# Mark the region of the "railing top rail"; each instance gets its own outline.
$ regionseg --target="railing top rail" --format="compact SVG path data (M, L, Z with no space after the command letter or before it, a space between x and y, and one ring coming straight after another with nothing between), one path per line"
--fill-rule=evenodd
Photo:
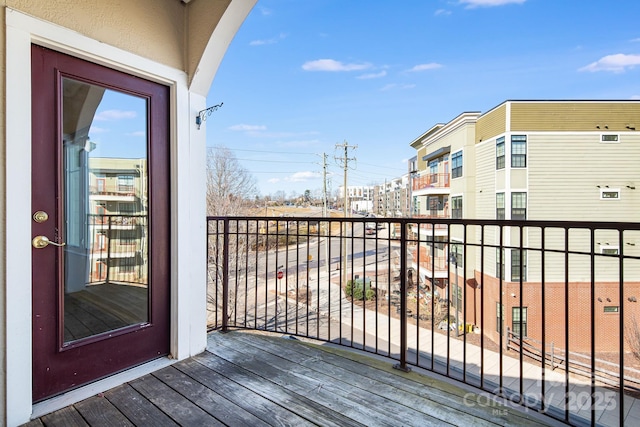
M388 224L430 224L460 226L484 226L507 227L538 228L550 229L552 228L569 229L602 230L635 231L640 230L640 222L587 221L547 220L506 220L484 219L462 219L440 218L411 218L393 217L389 218L373 217L313 217L305 216L285 217L263 216L207 216L207 221L222 221L226 220L239 221L265 221L288 222L296 221L301 222L341 222L360 223L367 222Z

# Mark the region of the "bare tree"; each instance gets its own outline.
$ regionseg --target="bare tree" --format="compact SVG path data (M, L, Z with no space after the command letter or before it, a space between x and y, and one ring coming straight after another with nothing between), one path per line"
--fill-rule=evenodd
M257 193L257 187L255 179L246 169L242 167L233 153L227 147L214 147L207 150L207 214L211 216L250 216L250 209L254 206ZM209 225L209 257L207 302L211 314L220 313L222 305L222 287L223 263L221 257L222 253L223 237L220 233L220 221L212 221ZM246 269L247 251L256 249L255 237L250 236L247 232L247 228L258 224L245 222L235 225L239 228L236 237L228 240L229 256L229 273L235 277L238 272ZM238 280L232 280L230 284L229 299L229 318L235 318L237 305L243 298L239 294Z
M629 322L625 325L626 335L626 339L630 349L632 353L636 358L636 359L640 360L640 325L635 317L636 316L632 316Z
M224 216L245 215L253 204L257 193L257 184L255 179L238 161L236 157L228 148L221 146L208 148L207 157L207 214L214 216Z

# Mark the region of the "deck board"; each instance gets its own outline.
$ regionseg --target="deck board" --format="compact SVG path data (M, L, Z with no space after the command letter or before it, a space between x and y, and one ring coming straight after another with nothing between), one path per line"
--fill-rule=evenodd
M464 405L469 390L415 371L407 373L392 368L392 361L360 351L304 340L289 339L281 334L269 334L253 331L233 331L225 334L214 332L209 335L207 351L95 396L32 421L25 425L29 427L128 425L143 426L207 425L296 427L310 425L334 427L459 425L482 426L525 426L544 425L544 418L496 404L483 406ZM548 425L558 425L549 419Z
M306 394L315 401L336 410L358 422L370 425L372 417L376 420L377 425L384 425L395 426L399 425L432 426L440 426L449 424L443 421L403 404L395 404L368 390L359 388L351 384L352 376L340 379L333 378L295 362L291 362L281 357L249 345L239 346L234 342L220 340L225 345L209 346L209 351L228 361L252 372L270 379L281 386L302 395ZM259 357L255 356L255 351L261 351ZM318 357L315 361L320 363L322 359Z
M94 396L75 405L75 407L80 414L89 425L103 425L129 427L134 425L108 400L102 396Z
M266 422L272 423L277 420L277 425L294 427L314 424L307 420L320 417L323 413L315 408L310 403L291 394L284 392L278 387L270 387L265 384L249 381L242 381L243 385L236 382L240 378L236 378L232 381L203 364L201 359L197 361L193 358L176 364L176 368L198 379L201 383L225 396L246 411ZM297 414L286 409L286 405L293 405L303 409ZM337 423L331 424L327 423L327 425L336 427L347 424ZM327 419L333 418L329 412ZM243 379L248 377L239 377Z
M169 426L178 426L178 424L167 415L128 384L124 384L104 393L104 396L126 416L131 422L137 426L144 427Z
M173 367L168 367L152 374L157 378L198 406L225 424L235 426L254 426L259 427L270 425L265 422L254 415L244 410L215 391L206 387L199 382Z

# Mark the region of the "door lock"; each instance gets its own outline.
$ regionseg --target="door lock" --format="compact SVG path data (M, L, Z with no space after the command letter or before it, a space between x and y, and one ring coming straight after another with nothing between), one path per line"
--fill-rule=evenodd
M48 238L45 236L40 235L35 237L34 237L32 241L32 246L37 249L40 249L45 247L49 245L50 244L56 246L61 247L66 245L66 243L57 243L52 241Z
M48 215L46 212L42 211L38 211L33 214L33 220L38 223L42 223L48 220Z

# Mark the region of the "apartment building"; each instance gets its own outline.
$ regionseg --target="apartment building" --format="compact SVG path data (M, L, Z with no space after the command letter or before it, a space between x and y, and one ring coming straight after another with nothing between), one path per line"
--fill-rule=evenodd
M148 232L147 218L148 204L146 195L147 179L146 159L124 158L99 158L89 158L89 229L90 277L93 282L111 282L142 285L147 284Z
M373 205L374 213L379 216L386 217L406 217L410 215L411 208L411 203L410 174L405 174L407 175L384 182L384 184L375 186L373 190L374 198Z
M349 206L352 211L363 211L370 212L373 208L374 190L374 186L347 186L347 195ZM339 189L340 199L344 199L344 187L340 185Z
M640 135L636 130L640 116L640 101L506 101L485 113L464 113L445 124L437 124L411 143L418 153L418 175L412 188L418 215L429 217L479 219L637 222L640 209L640 169L637 164L640 154ZM572 350L580 351L591 347L590 335L581 329L580 318L591 319L590 291L593 284L599 306L593 308L597 328L595 349L602 352L620 339L617 328L620 304L625 303L625 315L630 321L640 315L636 301L640 294L640 265L625 266L624 301L620 301L618 261L615 254L639 254L640 236L602 232L593 236L578 231L571 236L571 249L593 250L599 255L592 273L589 257L575 255L568 261L562 256L541 258L541 246L564 248L570 238L553 229L505 227L482 230L478 227L466 229L466 242L461 227L451 227L450 246L443 243L448 230L436 230L436 245L425 239L419 257L422 271L446 284L444 277L454 278L457 269L457 284L468 278L463 291L467 301L466 318L479 322L480 300L477 296L482 283L485 333L498 341L506 326L518 334L541 339L542 294L546 313L557 313L559 324L566 317L565 302L569 300L572 323L568 327ZM565 343L564 326L545 325L546 342ZM494 248L481 254L474 250L473 243L480 242ZM430 271L428 265L439 267L440 271Z

